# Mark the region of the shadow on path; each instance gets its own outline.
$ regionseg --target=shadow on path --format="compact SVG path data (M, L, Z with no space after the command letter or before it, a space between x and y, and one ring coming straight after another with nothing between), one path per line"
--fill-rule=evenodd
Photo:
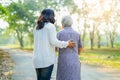
M11 56L15 64L14 69L14 73L12 77L12 80L36 80L36 74L32 64L32 54L30 53L15 49L4 49L9 53L10 53ZM120 80L120 71L111 72L110 70L110 72L106 71L108 69L99 68L101 67L90 66L82 64L81 67L81 75L82 79L80 80ZM52 76L51 80L55 80L57 67L56 64L55 65Z

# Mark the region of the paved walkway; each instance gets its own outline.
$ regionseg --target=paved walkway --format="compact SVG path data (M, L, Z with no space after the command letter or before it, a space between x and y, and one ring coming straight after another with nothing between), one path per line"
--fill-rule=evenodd
M15 64L14 69L14 73L12 77L12 80L36 80L35 70L34 69L32 63L32 54L30 53L19 50L7 49L5 50L8 51L10 54ZM111 72L110 70L110 72L106 69L104 67L104 71L103 68L92 66L84 65L82 64L81 68L82 72L81 77L82 75L82 80L120 80L120 71ZM56 72L56 66L55 66L53 71L52 78L51 80L55 80Z

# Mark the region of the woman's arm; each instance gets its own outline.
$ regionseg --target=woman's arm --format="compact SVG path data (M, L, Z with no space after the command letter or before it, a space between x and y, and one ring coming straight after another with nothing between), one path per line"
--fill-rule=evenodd
M82 50L82 48L78 48L78 54L79 56Z
M75 43L71 41L59 41L57 38L57 34L55 26L51 24L49 27L48 34L49 32L49 38L51 45L53 45L60 48L64 48L68 47L73 48L75 45Z

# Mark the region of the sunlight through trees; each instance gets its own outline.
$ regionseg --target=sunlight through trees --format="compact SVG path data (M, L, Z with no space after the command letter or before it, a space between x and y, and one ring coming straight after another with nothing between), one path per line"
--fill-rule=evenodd
M56 16L55 14L56 22L55 24L57 27L58 32L61 28L60 29L61 23L61 18L66 15L71 15L73 19L74 23L72 27L77 31L79 32L82 38L84 48L85 47L90 47L92 50L95 47L101 48L102 47L119 47L120 45L120 31L120 1L118 0L54 0L50 1L46 0L9 0L5 1L1 0L0 3L0 28L3 29L2 31L1 29L1 36L7 35L9 38L9 36L13 36L14 38L12 42L14 42L14 44L18 44L19 43L21 48L22 48L29 45L29 46L33 46L33 38L32 31L35 25L36 25L36 21L40 11L45 8L50 8L54 9ZM4 26L9 26L5 28L1 28ZM2 36L1 38L4 40L4 39Z

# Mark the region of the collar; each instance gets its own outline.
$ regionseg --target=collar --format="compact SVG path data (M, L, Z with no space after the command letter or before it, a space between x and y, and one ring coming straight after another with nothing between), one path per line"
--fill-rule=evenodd
M64 27L64 29L72 29L72 27Z

